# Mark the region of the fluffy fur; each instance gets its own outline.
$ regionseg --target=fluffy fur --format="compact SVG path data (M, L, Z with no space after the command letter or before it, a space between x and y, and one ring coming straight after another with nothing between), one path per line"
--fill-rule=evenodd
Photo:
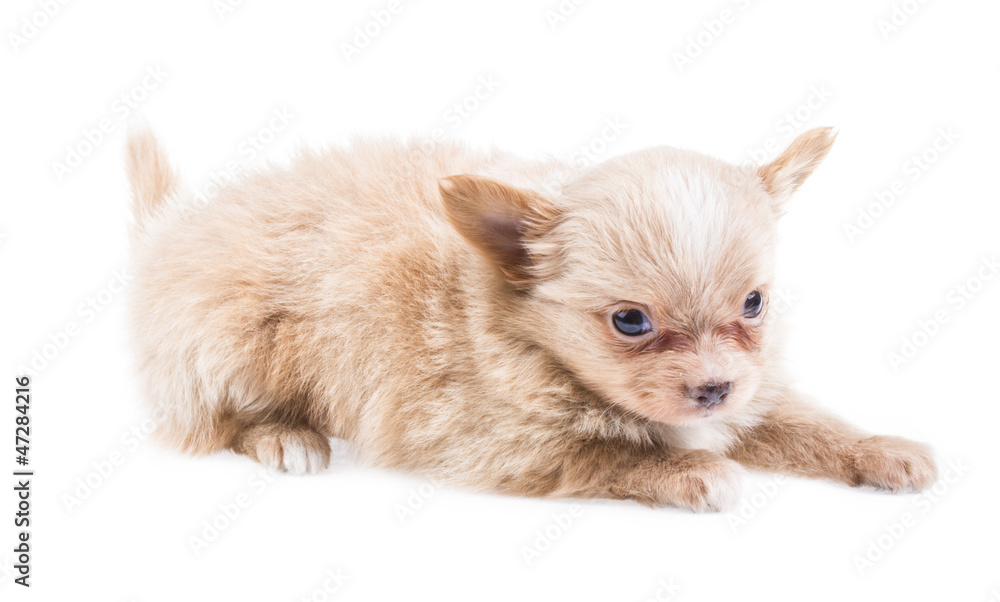
M195 209L150 132L132 133L127 156L134 200L134 330L144 390L167 442L196 455L230 449L271 467L297 473L317 472L329 464L329 437L347 438L364 461L474 488L521 495L628 498L652 505L721 510L739 501L741 465L898 491L923 489L935 479L936 468L927 448L900 438L869 436L813 408L787 385L777 364L771 312L747 318L742 312L748 294L759 290L765 298L773 276L775 222L786 201L826 155L835 137L827 128L800 135L779 158L753 172L689 151L655 147L581 170L556 161L538 162L454 145L357 140L348 148L302 153L288 169L260 172L226 188L209 205ZM614 313L635 308L647 314L653 332L632 338L614 328ZM705 408L691 391L715 381L732 383L732 391L718 404Z

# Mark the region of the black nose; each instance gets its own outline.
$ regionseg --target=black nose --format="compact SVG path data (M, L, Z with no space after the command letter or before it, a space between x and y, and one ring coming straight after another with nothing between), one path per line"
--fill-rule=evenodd
M689 391L689 395L701 407L709 408L715 405L723 403L733 388L733 384L731 381L723 382L711 381L699 387L693 388Z

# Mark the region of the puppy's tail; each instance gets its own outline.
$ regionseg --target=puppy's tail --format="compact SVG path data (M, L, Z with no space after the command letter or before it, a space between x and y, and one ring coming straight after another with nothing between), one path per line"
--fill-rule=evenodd
M176 193L179 186L179 177L169 164L165 154L152 132L144 124L131 129L128 136L126 155L126 162L132 197L133 235L142 231L145 225L160 212L168 197Z

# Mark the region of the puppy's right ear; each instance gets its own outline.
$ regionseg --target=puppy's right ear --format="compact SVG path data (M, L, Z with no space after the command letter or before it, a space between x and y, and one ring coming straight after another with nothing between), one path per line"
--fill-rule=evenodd
M836 137L832 127L812 129L800 135L773 161L758 168L757 173L774 202L776 210L799 188L828 154Z
M532 257L528 247L529 242L548 231L554 224L559 213L548 200L533 192L505 185L485 177L465 175L458 175L439 180L439 186L448 219L459 233L490 261L509 282L519 287L528 287L534 280Z

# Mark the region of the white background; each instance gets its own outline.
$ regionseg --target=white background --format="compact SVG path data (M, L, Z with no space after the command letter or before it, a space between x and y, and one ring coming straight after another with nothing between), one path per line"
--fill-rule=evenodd
M7 1L0 21L3 125L0 158L3 404L0 444L0 597L4 600L421 600L734 600L1000 600L997 437L1000 279L980 266L1000 252L996 174L1000 95L996 3L967 1L713 2L562 2L565 20L555 21L559 1L487 3L403 0L387 25L368 24L389 2L246 2L223 14L214 2L72 2L45 18L41 2ZM347 455L319 477L261 479L257 464L229 454L193 460L139 441L143 419L124 329L128 292L105 290L127 261L127 185L121 163L126 122L141 114L157 132L188 185L200 189L232 160L244 167L286 161L295 146L337 143L353 132L439 134L532 155L574 156L585 145L601 159L654 144L687 147L735 162L770 154L808 126L835 125L841 132L831 155L788 207L779 259L780 285L789 298L788 361L802 388L842 416L871 430L932 442L942 465L959 464L931 497L883 494L822 482L757 475L746 485L744 514L701 515L616 502L539 501L434 489L422 479L355 466ZM39 351L50 356L34 378L32 410L32 588L13 584L13 374ZM239 500L247 504L198 555L190 542ZM885 209L871 204L897 180L904 191ZM889 361L905 339L921 344L901 366ZM53 165L68 161L69 147L86 156L67 174ZM337 592L323 592L330 570L348 577ZM250 150L251 137L271 140L260 152ZM287 126L271 119L276 109L292 115ZM877 215L856 233L860 212ZM927 153L926 169L915 168L912 156ZM977 289L958 304L958 285ZM378 33L366 43L357 32L367 26ZM950 129L958 139L944 144L937 132ZM343 45L365 44L348 59ZM546 548L528 563L524 550ZM625 124L616 135L607 120Z

